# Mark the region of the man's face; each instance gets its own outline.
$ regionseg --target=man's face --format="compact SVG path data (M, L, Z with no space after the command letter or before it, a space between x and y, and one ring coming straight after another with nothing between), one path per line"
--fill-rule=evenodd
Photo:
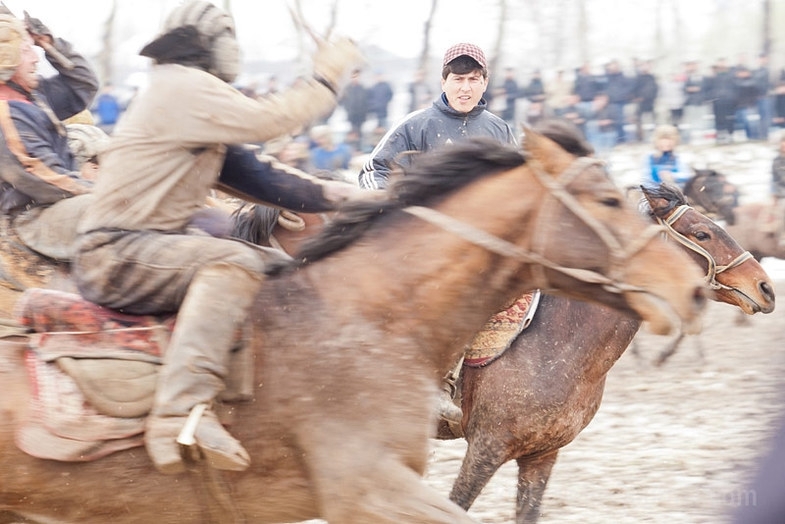
M39 83L39 77L37 71L37 66L39 59L38 55L35 50L32 39L26 34L21 45L21 62L11 79L27 91L31 91L37 88Z
M467 113L477 106L481 99L488 85L488 79L482 76L481 71L477 70L471 73L460 75L450 73L446 79L442 79L441 83L442 89L446 95L449 106L458 111L463 113Z

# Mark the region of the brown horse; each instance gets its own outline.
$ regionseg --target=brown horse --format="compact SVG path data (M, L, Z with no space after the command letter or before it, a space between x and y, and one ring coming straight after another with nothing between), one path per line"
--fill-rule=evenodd
M6 354L0 364L3 386L0 404L0 508L34 520L66 522L198 522L206 520L288 522L320 517L332 522L446 523L471 522L464 510L422 482L434 420L431 416L440 378L491 314L527 290L538 288L560 291L575 298L598 301L650 322L655 332L667 332L681 323L693 326L704 303L702 277L686 255L659 237L659 232L631 208L598 163L570 155L553 142L532 133L527 136L527 154L489 140L475 140L424 156L389 190L389 201L349 205L300 256L296 265L274 268L253 312L254 401L235 406L234 432L252 456L251 468L242 473L216 473L197 461L188 476L158 475L143 450L131 449L89 463L64 463L31 458L14 446L14 428L26 419L28 391L20 354Z
M641 325L638 320L603 306L544 294L532 323L513 343L508 351L485 368L464 368L462 387L463 431L469 447L449 498L467 510L495 472L507 461L516 460L518 465L516 520L518 524L537 522L542 497L560 449L572 441L590 422L599 408L608 371L629 345ZM685 204L684 198L677 188L662 186L643 190L653 215L665 224L672 238L684 246L695 262L701 266L716 293L715 299L738 307L748 314L759 312L770 313L774 308L774 290L767 274L721 227ZM443 423L440 428L440 438L455 438Z
M697 170L693 184L685 186L685 194L687 198L698 202L708 211L717 214L727 222L729 233L758 260L768 256L785 260L785 243L781 240L785 235L785 219L782 215L782 211L774 207L773 203L763 202L754 202L738 205L739 189L726 180L724 175L713 170Z

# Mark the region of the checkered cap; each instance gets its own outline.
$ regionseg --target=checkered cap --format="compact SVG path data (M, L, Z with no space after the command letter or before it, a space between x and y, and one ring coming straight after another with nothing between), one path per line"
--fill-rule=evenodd
M466 55L478 62L482 68L487 68L487 61L484 52L477 45L466 43L460 43L451 47L446 51L444 56L443 65L447 65L451 61L460 56Z

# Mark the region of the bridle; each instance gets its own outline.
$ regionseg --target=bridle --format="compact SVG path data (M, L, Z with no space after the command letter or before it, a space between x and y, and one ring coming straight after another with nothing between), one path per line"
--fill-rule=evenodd
M537 181L546 189L548 196L540 209L540 213L534 225L533 250L528 251L508 241L431 208L420 206L408 206L404 211L454 234L474 244L500 255L533 263L533 273L540 289L550 288L544 269L553 270L585 283L601 285L604 289L612 293L639 292L651 292L643 288L624 283L622 279L630 258L640 251L664 231L662 226L650 225L626 248L614 237L607 227L589 214L586 210L566 189L571 183L590 168L602 165L602 161L588 157L578 157L558 179L546 173L539 163L532 159L527 160ZM607 275L592 270L566 267L554 263L537 252L543 250L547 237L544 232L548 216L546 209L551 202L560 204L574 214L596 234L608 249L610 265Z
M704 278L712 290L734 290L735 288L728 286L717 281L716 276L723 272L736 267L753 257L749 251L745 251L737 256L727 265L718 266L712 255L704 248L681 233L674 229L673 225L688 211L693 208L688 205L680 205L673 210L666 218L657 217L657 221L664 227L668 234L678 242L692 251L704 257L708 263L707 272Z

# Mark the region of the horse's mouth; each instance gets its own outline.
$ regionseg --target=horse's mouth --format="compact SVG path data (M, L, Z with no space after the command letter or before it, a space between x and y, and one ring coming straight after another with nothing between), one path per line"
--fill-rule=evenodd
M774 303L767 303L766 305L762 305L757 301L744 292L737 288L733 288L729 290L736 300L734 302L745 314L752 315L760 312L766 314L770 313L774 311Z

